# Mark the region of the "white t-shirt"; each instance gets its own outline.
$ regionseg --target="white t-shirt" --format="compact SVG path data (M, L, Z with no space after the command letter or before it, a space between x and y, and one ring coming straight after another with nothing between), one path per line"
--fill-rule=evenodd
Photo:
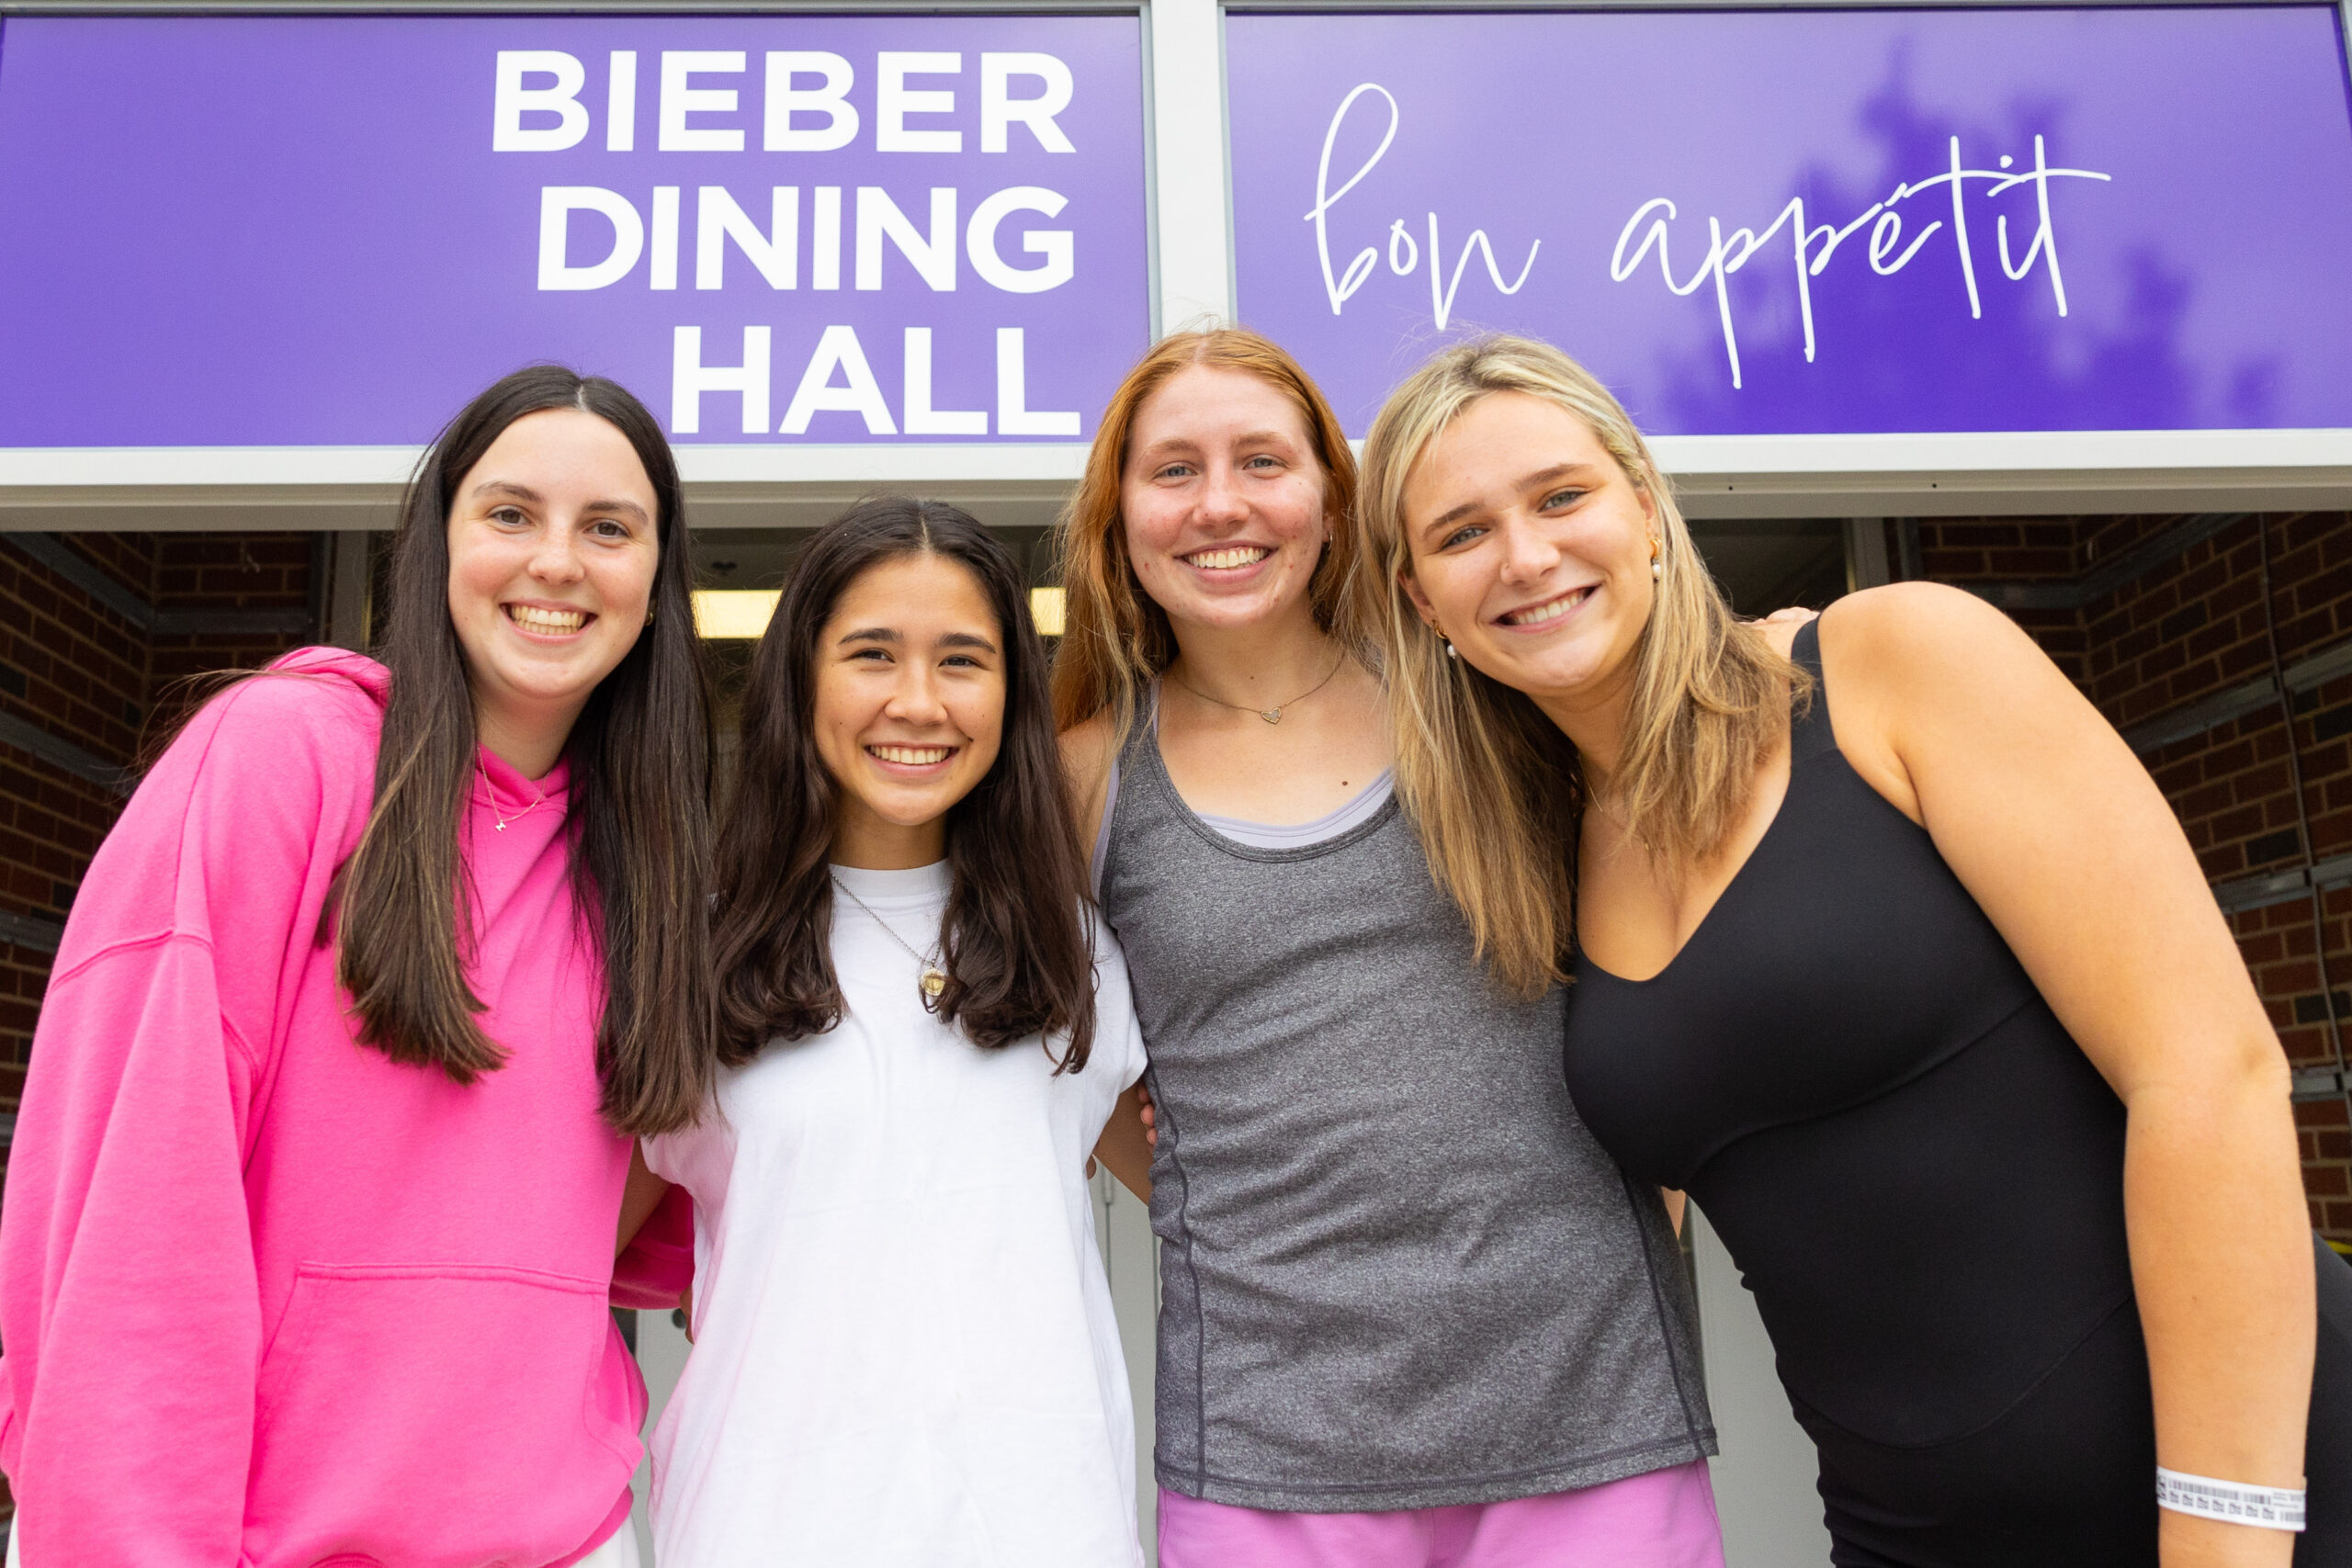
M983 1051L921 1006L918 962L860 908L837 894L831 952L847 1013L827 1034L772 1045L720 1083L717 1116L645 1144L650 1168L692 1192L695 1209L695 1348L652 1438L654 1550L663 1568L1128 1568L1138 1563L1131 1400L1083 1168L1117 1097L1146 1064L1123 956L1097 927L1097 1032L1086 1068L1058 1077L1041 1040ZM945 863L910 872L834 868L835 875L918 952L935 943L950 887Z

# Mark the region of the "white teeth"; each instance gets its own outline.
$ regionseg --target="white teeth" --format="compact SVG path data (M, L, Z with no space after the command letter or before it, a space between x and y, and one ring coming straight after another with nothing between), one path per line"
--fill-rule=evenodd
M1188 558L1194 566L1209 569L1221 569L1239 567L1253 564L1272 552L1261 547L1240 546L1195 553Z
M884 746L868 746L868 752L882 760L910 765L932 765L944 761L955 750L947 747Z
M576 631L583 626L587 618L585 613L578 611L552 611L532 606L511 604L504 607L510 619L530 630L560 633Z
M1560 618L1580 605L1590 591L1587 589L1577 591L1551 602L1502 617L1506 624L1522 626L1540 625Z

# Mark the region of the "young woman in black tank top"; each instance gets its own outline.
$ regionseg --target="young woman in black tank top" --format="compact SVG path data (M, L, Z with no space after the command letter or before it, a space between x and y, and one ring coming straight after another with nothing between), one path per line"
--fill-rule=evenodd
M1804 629L1740 627L1724 606L1640 438L1607 390L1548 345L1498 338L1442 353L1391 398L1366 451L1366 521L1383 580L1403 789L1444 880L1504 973L1541 974L1575 945L1566 1067L1580 1112L1630 1173L1697 1196L1757 1295L1795 1413L1819 1445L1826 1516L1839 1565L2319 1564L2352 1562L2352 1274L2307 1231L2281 1051L2186 841L2162 796L2113 732L2014 625L1971 597L1923 583L1857 593Z

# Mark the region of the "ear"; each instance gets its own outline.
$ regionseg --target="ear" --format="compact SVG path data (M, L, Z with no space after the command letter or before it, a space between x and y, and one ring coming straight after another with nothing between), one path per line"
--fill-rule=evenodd
M1658 536L1659 513L1653 486L1637 476L1634 479L1633 486L1648 525L1648 532L1654 536Z
M1433 630L1439 629L1433 606L1408 567L1399 567L1396 576L1397 584L1412 604L1422 620Z

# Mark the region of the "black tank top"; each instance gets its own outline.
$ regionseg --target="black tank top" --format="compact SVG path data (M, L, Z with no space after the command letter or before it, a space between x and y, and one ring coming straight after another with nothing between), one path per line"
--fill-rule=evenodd
M2125 1112L1928 837L1852 770L1835 743L1814 624L1797 635L1793 657L1817 678L1814 697L1794 718L1786 799L1752 854L1671 964L1645 983L1613 977L1578 954L1566 1032L1566 1073L1578 1111L1607 1149L1639 1179L1688 1190L1704 1210L1754 1292L1790 1393L1860 1438L1908 1447L1939 1442L1984 1427L2132 1298L2121 1194Z

